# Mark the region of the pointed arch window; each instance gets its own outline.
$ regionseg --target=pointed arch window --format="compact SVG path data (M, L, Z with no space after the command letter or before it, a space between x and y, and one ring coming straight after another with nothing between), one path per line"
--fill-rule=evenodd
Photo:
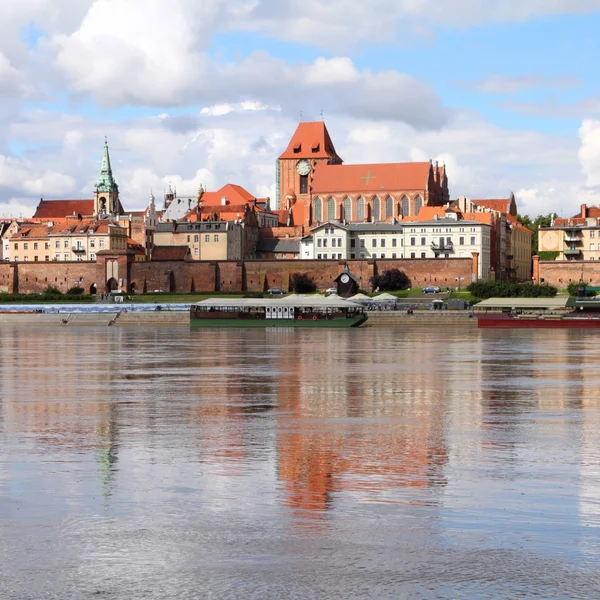
M333 220L336 218L335 209L335 202L333 198L329 198L327 201L327 220Z
M313 219L316 221L322 221L322 203L321 199L317 197L314 201L313 204Z
M385 219L387 219L393 217L393 202L392 198L388 195L385 200Z
M418 216L420 210L423 205L423 200L418 194L415 198L414 203L415 213L414 211L415 216Z
M348 221L351 221L352 216L351 209L351 202L350 198L346 197L343 202L343 218Z
M365 202L364 197L360 196L357 201L357 220L364 220L365 218Z
M410 208L409 199L405 196L403 196L401 200L401 208L402 216L406 217L410 215Z
M372 200L372 213L374 220L379 221L381 217L380 205L380 201L378 197L376 195Z

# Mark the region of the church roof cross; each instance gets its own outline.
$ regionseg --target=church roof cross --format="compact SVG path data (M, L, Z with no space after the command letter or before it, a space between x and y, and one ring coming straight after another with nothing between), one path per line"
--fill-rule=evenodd
M367 188L369 186L370 180L376 178L376 176L371 174L371 170L369 169L366 175L359 178L366 180L365 181L365 188Z

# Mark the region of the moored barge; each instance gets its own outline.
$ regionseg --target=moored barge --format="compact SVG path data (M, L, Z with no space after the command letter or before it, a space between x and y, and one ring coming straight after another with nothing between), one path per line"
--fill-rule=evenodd
M562 328L593 329L600 328L600 301L580 298L570 298L566 296L559 296L552 298L491 298L474 305L474 315L477 319L479 328Z
M364 306L338 298L297 294L278 299L230 298L214 298L205 300L192 305L190 311L190 326L195 327L252 327L256 328L273 327L291 327L300 328L315 327L338 328L360 326L368 319Z

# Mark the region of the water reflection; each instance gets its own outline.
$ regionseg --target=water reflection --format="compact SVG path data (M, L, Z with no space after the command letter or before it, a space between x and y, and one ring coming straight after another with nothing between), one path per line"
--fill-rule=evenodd
M590 333L569 331L514 331L365 329L344 331L89 329L5 329L0 350L0 533L6 543L0 553L0 571L17 597L47 589L42 567L73 576L89 595L99 591L113 597L193 597L198 594L280 598L282 581L295 581L296 589L329 597L356 597L364 581L366 597L477 597L479 572L488 572L488 598L533 593L546 597L594 597L599 585L592 575L598 551L594 533L600 525L599 347ZM73 581L57 576L47 597L68 597ZM201 562L213 575L209 583L190 566ZM161 584L153 579L159 562L166 571Z

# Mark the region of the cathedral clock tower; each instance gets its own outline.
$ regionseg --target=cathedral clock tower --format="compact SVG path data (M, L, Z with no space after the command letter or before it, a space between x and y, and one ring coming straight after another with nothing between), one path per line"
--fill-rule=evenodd
M332 164L342 164L342 160L337 154L324 122L300 122L288 146L277 162L277 205L279 209L291 210L290 204L302 203L309 211L311 184L315 169L319 163ZM303 219L307 220L308 213Z
M94 186L94 214L96 217L105 218L109 216L118 216L123 214L123 209L120 202L118 186L113 177L110 161L108 145L105 138L100 176Z

